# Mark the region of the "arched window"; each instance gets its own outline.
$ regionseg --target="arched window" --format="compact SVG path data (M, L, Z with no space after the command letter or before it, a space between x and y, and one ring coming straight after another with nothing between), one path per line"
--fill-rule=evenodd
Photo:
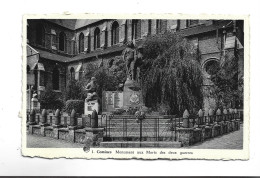
M84 34L82 33L80 33L79 38L79 53L84 52Z
M204 71L209 75L213 75L217 73L220 69L220 65L219 61L214 59L211 59L207 61L204 65Z
M141 38L141 20L132 20L132 39L137 39Z
M111 45L113 45L119 43L119 25L117 21L115 21L112 25L112 29L111 33L112 33L111 37L112 37L111 41Z
M72 67L71 66L70 72L70 76L71 80L75 79L75 69Z
M94 32L94 49L100 48L100 29L98 28L96 28Z
M59 35L59 50L61 51L65 51L66 41L66 36L64 32L61 32Z
M37 24L36 29L36 44L40 45L44 45L45 34L45 30L43 25L41 24Z
M55 67L52 74L52 80L53 90L59 90L59 71L57 67Z

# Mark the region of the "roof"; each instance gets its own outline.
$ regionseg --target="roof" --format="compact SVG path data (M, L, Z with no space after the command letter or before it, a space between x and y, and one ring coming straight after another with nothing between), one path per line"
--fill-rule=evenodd
M124 45L120 46L113 46L104 50L92 51L94 52L88 53L82 53L77 55L77 56L70 58L70 60L66 62L71 62L83 59L95 57L101 55L110 54L108 53L118 52L124 50L126 46Z
M227 23L227 21L221 21L217 24L213 25L205 26L205 24L196 26L191 28L189 28L183 29L179 32L185 36L197 35L200 34L216 30L221 28L225 28L229 26L226 25L230 23Z
M55 61L62 62L68 62L70 59L70 57L68 57L61 55L49 52L44 50L39 49L35 49L39 52L40 56L40 57L48 59Z
M89 25L98 21L102 19L46 19L46 20L59 25L69 29L71 30L75 30L85 26Z

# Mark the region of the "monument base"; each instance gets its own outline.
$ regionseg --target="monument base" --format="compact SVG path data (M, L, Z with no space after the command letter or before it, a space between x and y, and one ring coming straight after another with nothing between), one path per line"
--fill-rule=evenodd
M123 97L123 104L124 108L128 108L130 107L132 108L144 106L143 101L141 89L139 84L135 81L128 79L127 79L124 86Z
M90 116L95 109L98 114L99 112L99 105L98 100L94 100L90 101L85 100L84 113L85 115L89 115L90 113Z

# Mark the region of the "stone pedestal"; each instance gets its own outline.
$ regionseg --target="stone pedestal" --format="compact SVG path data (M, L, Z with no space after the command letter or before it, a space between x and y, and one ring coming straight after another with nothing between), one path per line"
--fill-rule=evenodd
M213 138L212 137L212 130L213 126L211 125L206 125L205 128L205 139Z
M142 94L140 86L137 82L133 80L127 79L124 85L123 98L123 107L127 108L131 107L132 108L138 107L138 108L144 105L143 101Z
M203 142L205 139L205 125L200 125L197 127L201 129L201 140L199 141Z
M99 147L101 142L103 142L103 136L104 128L85 128L86 134L86 139L85 141L88 146L93 147Z
M63 127L59 125L53 125L53 134L54 138L59 139L59 128Z
M224 121L223 124L223 134L229 133L228 132L228 125L227 121Z
M68 127L69 129L68 141L73 142L75 142L75 131L77 127L75 126L70 126Z
M219 124L217 123L213 125L212 130L212 137L216 137L220 135L220 132L221 128Z
M84 114L85 115L93 114L91 113L95 110L96 110L98 114L99 112L99 105L98 100L88 101L88 103L85 99Z
M41 136L45 136L45 126L41 125L41 132L40 130Z
M178 128L177 131L177 141L181 142L183 146L189 146L193 144L194 143L193 136L194 129L192 128Z

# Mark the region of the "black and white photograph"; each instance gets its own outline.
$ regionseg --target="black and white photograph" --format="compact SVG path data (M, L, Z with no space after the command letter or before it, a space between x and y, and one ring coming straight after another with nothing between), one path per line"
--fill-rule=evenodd
M259 111L260 85L259 78L260 74L259 45L260 34L259 11L260 1L247 1L225 0L209 1L203 0L159 1L137 0L126 1L114 0L105 0L93 1L89 0L57 1L50 0L38 1L28 0L24 1L10 0L2 3L0 7L1 21L1 52L0 133L0 176L106 176L149 177L176 176L197 177L206 176L213 177L232 176L245 177L259 176L260 154L260 127Z
M113 19L73 18L24 18L25 32L25 58L24 74L26 80L24 84L26 105L26 116L23 127L24 133L23 137L26 149L70 148L77 148L81 154L91 154L101 158L105 153L108 157L126 154L128 158L137 154L142 154L146 157L158 155L152 158L168 157L174 159L176 154L181 154L188 156L194 153L188 150L237 150L246 152L248 142L245 143L245 127L244 108L244 65L245 27L245 19L241 18L219 19L197 18L190 15L190 19L158 18ZM144 151L137 153L136 149L144 149ZM175 150L185 150L180 153Z

